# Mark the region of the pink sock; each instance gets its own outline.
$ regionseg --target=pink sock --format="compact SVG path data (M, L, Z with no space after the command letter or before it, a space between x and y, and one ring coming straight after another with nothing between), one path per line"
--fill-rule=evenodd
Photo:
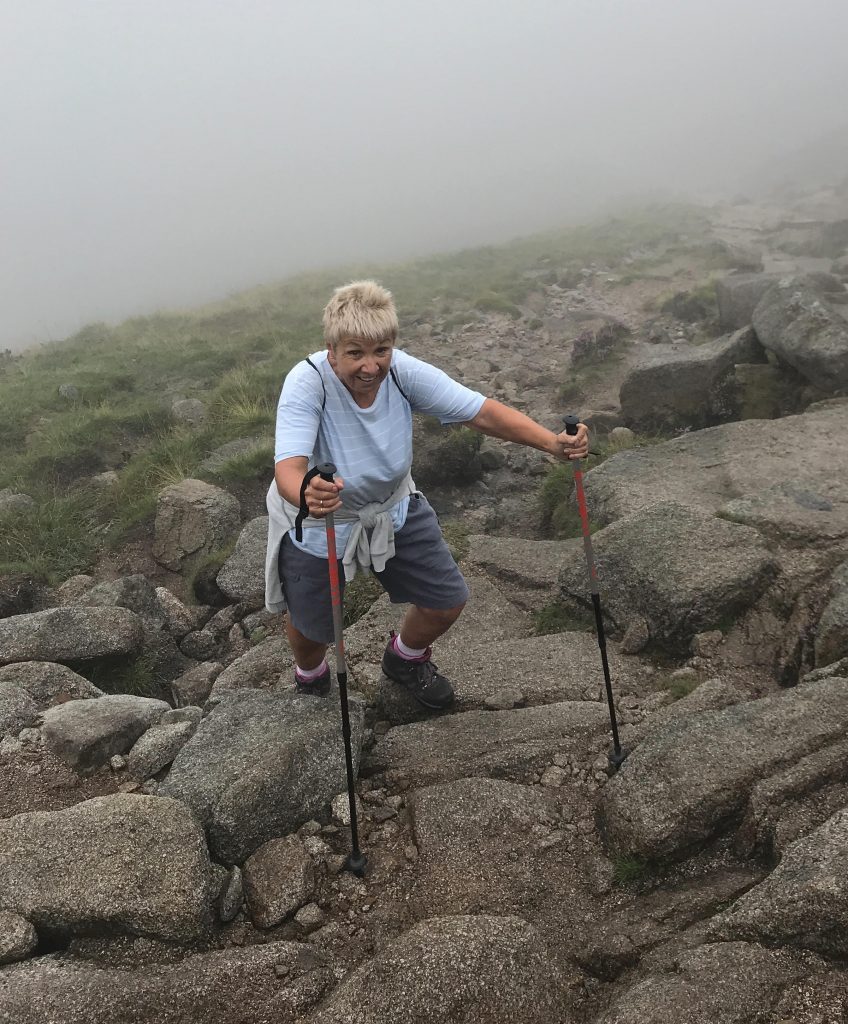
M394 649L400 656L406 660L421 660L426 654L428 648L418 649L408 648L402 641L397 633L394 638Z
M325 672L328 667L326 659L324 659L320 665L316 669L309 670L296 666L296 674L301 681L308 682L314 680Z

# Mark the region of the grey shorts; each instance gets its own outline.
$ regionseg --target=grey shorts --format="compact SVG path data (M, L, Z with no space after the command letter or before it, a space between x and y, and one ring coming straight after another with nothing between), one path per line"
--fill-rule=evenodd
M435 512L422 494L415 493L411 496L406 520L402 529L395 533L395 554L386 564L384 571L374 574L388 594L393 603L410 603L423 608L445 610L464 604L469 596L468 587L442 535ZM287 534L280 548L279 571L291 623L303 635L314 642L327 643L333 642L333 627L327 566L325 560L298 549ZM338 561L342 593L344 586L342 561Z

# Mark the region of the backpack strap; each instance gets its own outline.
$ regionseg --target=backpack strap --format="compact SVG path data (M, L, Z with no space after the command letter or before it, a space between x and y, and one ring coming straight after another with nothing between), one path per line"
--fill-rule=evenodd
M326 388L323 380L323 376L317 366L313 363L309 357L305 357L306 362L318 375L321 382L322 390L322 412L324 411L326 400Z
M326 400L326 387L324 383L323 377L318 367L312 361L309 357L305 357L305 362L318 374L322 387L322 412L324 411ZM411 405L410 400L401 385L394 367L390 365L389 372L393 381L403 398Z
M389 366L389 371L393 381L403 397L407 402L407 403L411 405L410 401L400 384L395 370L393 366Z

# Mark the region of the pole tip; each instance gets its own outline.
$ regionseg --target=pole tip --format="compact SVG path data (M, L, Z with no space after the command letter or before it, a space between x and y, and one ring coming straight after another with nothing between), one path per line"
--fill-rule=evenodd
M344 865L344 869L359 877L363 877L365 873L365 869L367 864L367 858L360 850L354 850L347 857Z
M627 749L621 748L616 751L614 748L608 753L608 762L613 772L617 771L626 759L630 751Z

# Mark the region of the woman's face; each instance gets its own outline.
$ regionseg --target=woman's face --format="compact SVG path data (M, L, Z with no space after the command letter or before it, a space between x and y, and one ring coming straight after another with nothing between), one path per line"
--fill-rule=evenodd
M382 382L388 374L393 352L393 342L389 340L375 341L358 338L342 338L334 348L328 344L328 360L335 373L359 404L368 405L373 401Z

